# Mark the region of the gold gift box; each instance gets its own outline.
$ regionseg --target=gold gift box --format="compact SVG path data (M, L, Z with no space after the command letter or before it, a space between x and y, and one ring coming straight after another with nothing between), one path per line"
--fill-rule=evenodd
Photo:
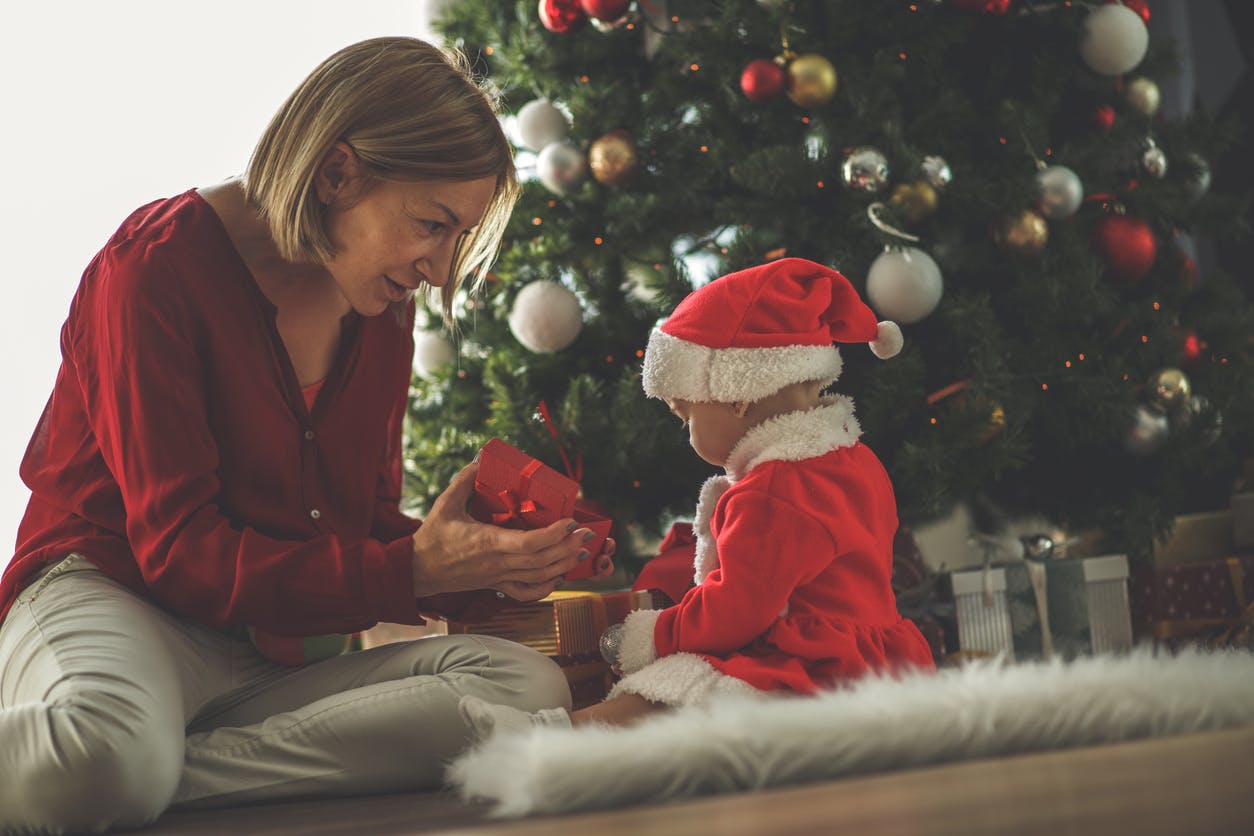
M1157 567L1165 567L1223 559L1234 553L1233 518L1231 510L1187 514L1176 516L1172 534L1164 540L1156 540L1151 553L1152 564Z

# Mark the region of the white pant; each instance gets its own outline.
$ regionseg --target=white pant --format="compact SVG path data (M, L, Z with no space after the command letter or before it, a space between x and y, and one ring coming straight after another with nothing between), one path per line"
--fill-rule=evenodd
M558 666L542 655L518 644L483 636L431 637L354 653L295 669L263 659L248 642L173 616L108 578L81 556L70 555L25 589L0 627L0 833L54 833L143 826L171 806L213 806L301 796L332 796L433 788L442 785L444 764L467 744L469 735L456 706L463 693L530 711L571 704L568 685Z

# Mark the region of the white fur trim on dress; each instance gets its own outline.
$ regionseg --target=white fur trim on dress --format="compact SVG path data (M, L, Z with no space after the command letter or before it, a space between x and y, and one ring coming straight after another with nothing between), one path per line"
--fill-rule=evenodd
M701 656L689 653L677 653L662 657L640 670L625 676L614 685L606 699L610 699L626 694L635 694L653 702L674 706L695 705L719 696L754 695L761 693L744 681L723 674L715 669Z
M654 637L655 624L662 611L650 609L634 610L626 616L619 652L619 663L624 673L630 673L643 668L658 658Z
M825 387L838 379L842 366L839 350L833 345L817 346L801 345L755 348L712 348L677 338L656 328L650 335L643 366L643 389L649 397L705 402L752 402L772 394L788 384L815 380Z
M819 406L813 409L786 413L767 420L747 432L731 451L725 469L733 481L738 481L752 468L767 461L775 460L798 461L820 456L839 448L853 445L861 435L861 428L854 414L853 401L846 396L838 395L822 399Z
M708 478L701 489L694 517L693 528L696 539L696 546L694 560L694 583L700 585L709 574L719 567L717 548L710 527L710 522L715 506L722 495L731 486L731 480L722 474Z

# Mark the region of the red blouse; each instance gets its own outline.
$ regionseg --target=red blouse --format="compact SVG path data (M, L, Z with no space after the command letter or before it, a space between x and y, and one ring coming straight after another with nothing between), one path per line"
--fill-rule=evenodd
M44 565L78 551L114 579L174 612L212 626L245 624L279 634L302 635L357 631L380 621L421 624L420 609L439 612L463 607L469 596L443 596L424 605L413 594L410 536L420 523L400 513L401 437L413 353L412 303L404 324L391 315L344 317L342 349L309 409L276 326L276 309L261 292L211 207L194 190L143 206L128 218L87 267L61 333L62 362L54 387L22 461L21 476L33 494L19 528L16 554L0 580L0 620L24 584Z

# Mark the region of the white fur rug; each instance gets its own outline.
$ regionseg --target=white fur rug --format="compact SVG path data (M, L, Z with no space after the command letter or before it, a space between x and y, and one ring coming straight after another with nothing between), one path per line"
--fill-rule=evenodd
M927 675L872 679L814 697L720 698L702 707L686 707L627 728L535 729L523 735L498 735L452 762L447 776L465 800L490 800L494 816L515 816L621 806L709 794L771 787L960 760L1195 732L1254 723L1254 653L1189 651L1170 657L1142 649L1128 655L1012 665L984 662Z

